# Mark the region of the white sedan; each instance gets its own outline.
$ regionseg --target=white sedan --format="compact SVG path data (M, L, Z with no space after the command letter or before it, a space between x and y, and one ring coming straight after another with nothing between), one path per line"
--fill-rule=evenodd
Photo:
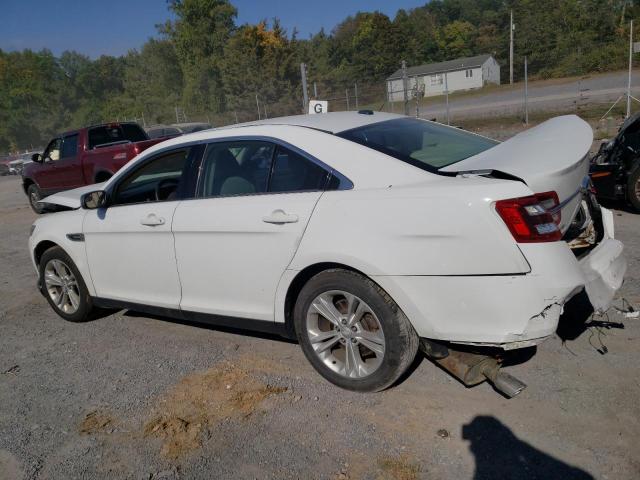
M622 244L614 238L612 213L598 205L588 187L588 151L592 141L592 129L576 116L557 117L501 143L441 124L390 114L361 111L287 117L190 134L163 142L143 152L104 184L63 192L42 201L66 207L63 211L40 217L33 226L29 246L42 292L58 315L70 321L86 321L97 308L124 308L233 327L275 332L297 339L309 361L323 377L343 388L374 392L392 385L414 360L418 348L469 386L488 379L508 397L519 393L525 385L500 370L501 351L533 346L554 333L565 302L584 288L596 311L607 310L626 270Z

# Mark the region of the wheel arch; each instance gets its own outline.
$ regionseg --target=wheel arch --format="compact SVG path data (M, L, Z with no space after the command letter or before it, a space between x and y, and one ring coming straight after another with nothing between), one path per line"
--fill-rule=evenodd
M114 174L114 173L110 171L105 169L101 169L94 172L94 183L99 183L104 182L110 179Z
M38 186L36 182L31 178L29 177L25 177L27 178L23 178L23 180L22 184L24 193L27 194L29 186L33 184L34 185Z
M285 294L281 312L282 317L276 316L276 321L280 318L284 318L286 330L291 338L296 338L293 321L293 312L297 298L305 284L314 276L324 271L334 269L340 269L354 272L359 274L372 280L368 275L357 269L346 264L335 262L320 262L309 265L297 272L289 283Z
M34 258L36 265L40 266L40 261L44 253L49 249L54 247L58 247L62 248L60 245L50 240L42 240L35 246L34 251Z

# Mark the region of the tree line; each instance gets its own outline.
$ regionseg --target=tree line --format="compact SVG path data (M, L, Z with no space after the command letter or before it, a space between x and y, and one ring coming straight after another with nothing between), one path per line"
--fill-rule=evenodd
M382 85L384 78L398 69L403 58L409 66L486 53L493 54L502 66L502 81L508 80L509 38L509 16L512 9L515 21L515 78L522 78L522 58L527 54L530 74L543 78L573 75L626 68L630 19L638 18L639 8L637 0L434 0L411 10L399 9L393 19L380 12L360 12L345 19L330 32L322 30L304 39L295 31L287 32L276 18L256 24L237 25L237 10L229 0L167 0L172 19L157 27L157 36L120 57L102 55L95 60L75 51L66 51L57 57L47 50L10 52L0 50L0 152L40 146L55 132L101 122L144 117L146 124L175 121L175 106L180 106L190 119L209 120L215 124L256 119L256 95L271 117L301 112L300 62L307 63L310 82L315 82L321 92L337 91L351 85Z

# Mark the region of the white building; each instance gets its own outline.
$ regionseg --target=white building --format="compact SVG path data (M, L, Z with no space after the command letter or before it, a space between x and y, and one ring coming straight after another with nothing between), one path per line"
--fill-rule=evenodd
M448 86L449 92L479 88L489 83L500 85L500 67L492 55L485 54L473 57L461 58L443 62L428 64L407 68L409 99L413 98L413 88L424 91L424 96L442 95ZM401 68L387 79L387 93L389 101L404 101L403 78L403 73Z

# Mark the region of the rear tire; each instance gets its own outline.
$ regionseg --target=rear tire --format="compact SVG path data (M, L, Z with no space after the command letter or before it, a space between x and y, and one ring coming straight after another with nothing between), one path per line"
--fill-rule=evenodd
M91 319L95 312L91 298L81 275L73 261L63 249L56 246L45 251L40 260L39 269L41 285L41 291L55 312L64 319L71 322L83 322Z
M310 279L300 292L294 308L294 323L297 337L305 355L314 368L327 380L344 389L363 392L381 391L390 386L404 373L414 360L418 349L419 338L408 319L387 293L367 277L348 270L332 269L320 273Z
M640 166L638 166L631 173L628 178L627 187L627 197L632 206L635 210L640 212Z
M41 191L36 184L30 184L27 190L27 194L31 208L35 213L40 214L44 213L44 207L40 204L38 202L42 197Z

